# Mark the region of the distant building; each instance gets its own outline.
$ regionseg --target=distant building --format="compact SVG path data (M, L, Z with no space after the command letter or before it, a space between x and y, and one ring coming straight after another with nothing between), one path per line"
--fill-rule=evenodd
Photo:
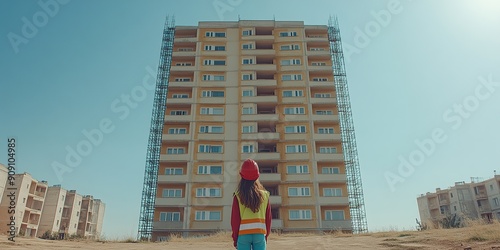
M78 225L81 212L82 199L82 195L77 194L75 190L71 190L67 192L67 193L64 205L59 232L60 234L64 234L64 236L68 236L77 234Z
M59 185L55 185L48 188L47 194L45 200L39 226L39 229L37 235L39 237L43 235L48 230L51 234L54 232L59 232L60 227L62 218L64 205L67 191Z
M95 199L90 195L85 195L82 200L81 211L78 226L77 235L87 238L93 238L97 239L101 236L104 212L105 208L105 204L99 199Z
M496 219L500 220L500 175L495 175L493 178L483 181L474 180L470 183L460 182L456 182L454 186L443 190L437 188L435 193L428 193L417 198L417 202L419 210L420 218L423 223L435 223L448 216L456 214L461 217L473 219L481 218L488 220Z
M30 174L26 173L14 175L15 179L15 199L16 204L14 218L16 235L23 235L33 237L37 235L40 219L47 190L47 182L43 181L36 181ZM0 205L0 232L8 232L11 214L8 213L10 201L10 197L7 196L12 190L5 189L3 195Z
M7 184L6 184L8 177L8 169L5 165L1 164L0 165L0 201L1 201Z

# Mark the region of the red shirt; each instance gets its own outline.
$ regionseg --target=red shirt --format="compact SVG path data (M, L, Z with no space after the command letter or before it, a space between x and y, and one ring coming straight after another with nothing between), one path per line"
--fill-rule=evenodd
M241 219L238 200L236 196L233 196L232 212L231 217L232 236L234 244L235 248L236 247ZM265 237L267 242L267 238L271 230L271 223L272 219L270 203L269 200L267 205L266 212L266 217L265 221L266 227L266 235Z

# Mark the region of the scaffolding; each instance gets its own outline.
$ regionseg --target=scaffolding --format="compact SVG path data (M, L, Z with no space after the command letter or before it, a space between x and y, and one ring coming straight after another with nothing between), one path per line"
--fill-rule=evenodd
M339 113L343 153L345 162L347 179L348 195L350 211L353 233L363 233L368 231L365 210L361 175L358 157L355 134L351 108L347 79L345 69L344 58L338 19L330 17L328 24L328 34L330 46L331 59L333 64L334 81Z
M149 137L148 144L145 168L139 223L138 234L138 240L145 240L150 241L152 236L153 222L155 203L155 199L157 188L157 175L159 167L163 128L168 88L168 82L170 71L172 57L174 36L175 32L175 18L167 16L165 21L162 39L162 43L156 83Z

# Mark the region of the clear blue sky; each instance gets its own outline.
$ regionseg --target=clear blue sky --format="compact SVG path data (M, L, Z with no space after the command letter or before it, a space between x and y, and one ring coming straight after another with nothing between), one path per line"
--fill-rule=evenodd
M153 96L152 90L126 114L112 111L111 104L124 107L121 95L128 95L149 75L147 67L156 71L165 14L176 14L176 25L195 25L200 21L249 19L303 20L307 24L327 24L329 15L338 15L346 54L346 64L364 188L369 230L406 229L414 227L418 214L416 196L475 176L491 178L495 169L499 170L500 84L500 32L500 2L492 0L476 1L434 0L412 1L285 1L237 0L177 1L83 0L61 1L59 10L46 14L38 1L0 1L0 99L0 162L6 162L6 137L17 137L18 172L28 172L38 179L102 199L107 205L103 231L108 238L136 236ZM63 173L61 182L52 168L54 162L66 163L67 147L73 148L86 138L81 131L96 129L103 118L111 120L112 132L104 134L102 141L69 172ZM418 166L399 170L401 157ZM427 142L428 152L421 151L414 140ZM486 88L480 77L493 79ZM36 25L34 30L26 25L23 17ZM435 148L430 148L428 140L434 134ZM391 13L381 17L374 13ZM387 176L395 183L390 185Z

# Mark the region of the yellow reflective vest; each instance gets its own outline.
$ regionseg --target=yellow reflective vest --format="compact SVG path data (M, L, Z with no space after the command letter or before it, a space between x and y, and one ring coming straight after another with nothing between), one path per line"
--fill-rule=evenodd
M239 195L235 194L238 201L241 220L239 230L239 235L252 234L267 234L266 227L266 220L265 222L266 214L266 210L268 205L270 193L264 190L260 190L264 195L264 199L260 206L258 211L254 213L251 209L243 205L240 200Z

